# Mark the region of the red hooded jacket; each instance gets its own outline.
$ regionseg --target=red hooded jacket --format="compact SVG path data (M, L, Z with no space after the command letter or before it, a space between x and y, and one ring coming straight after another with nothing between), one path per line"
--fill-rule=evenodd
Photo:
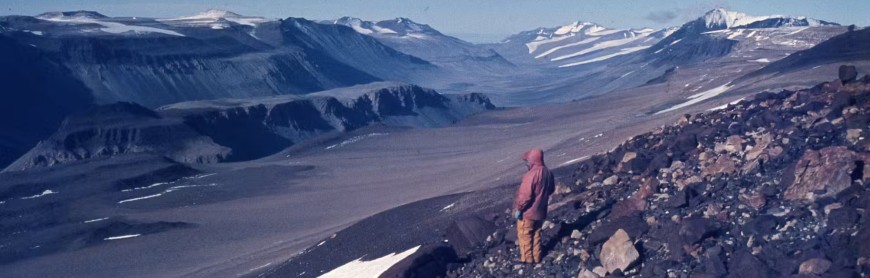
M515 208L522 213L522 218L532 220L546 220L549 197L555 190L555 183L553 175L545 165L543 158L543 150L536 148L524 153L522 158L528 162L529 171L523 175L521 184L516 193Z

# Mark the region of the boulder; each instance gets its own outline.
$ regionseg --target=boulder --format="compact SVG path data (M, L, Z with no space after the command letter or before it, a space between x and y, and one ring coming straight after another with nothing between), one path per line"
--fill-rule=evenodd
M808 200L812 201L821 197L833 196L849 187L852 181L852 172L856 169L855 154L843 146L837 146L833 147L827 147L818 151L812 150L807 150L798 161L795 167L794 174L794 180L784 193L784 197L789 200Z
M818 275L824 274L831 266L831 261L825 259L819 258L815 258L804 261L799 267L799 274L803 274Z
M473 251L480 246L486 244L486 238L492 234L497 229L493 223L474 216L457 219L447 228L446 235L449 244L453 247L459 257L465 257L468 253Z
M857 70L855 66L849 65L841 65L839 68L839 77L840 81L844 84L847 84L856 80L857 78Z
M639 258L639 254L629 236L624 230L619 229L604 243L599 256L603 266L608 273L612 273L617 270L624 271L635 262Z

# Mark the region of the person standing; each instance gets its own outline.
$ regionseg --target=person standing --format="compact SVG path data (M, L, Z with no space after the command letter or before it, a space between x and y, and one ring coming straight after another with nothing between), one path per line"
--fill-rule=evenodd
M553 175L544 163L543 152L540 148L534 148L521 156L527 163L528 171L522 177L522 181L516 193L514 216L517 220L518 243L520 250L520 260L524 263L541 263L541 240L540 235L543 222L546 219L549 197L555 190L555 183Z

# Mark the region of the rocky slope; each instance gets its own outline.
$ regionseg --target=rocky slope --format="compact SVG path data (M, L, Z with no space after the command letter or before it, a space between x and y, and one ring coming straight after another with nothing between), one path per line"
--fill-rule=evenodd
M519 265L511 261L517 252L511 237L514 223L507 211L491 219L497 228L486 233L487 237L471 237L482 245L473 258L450 271L449 277L562 276L577 277L621 276L668 277L773 277L792 276L854 277L868 273L870 251L863 242L870 240L870 228L866 225L870 200L866 183L870 180L870 142L865 137L870 117L870 76L855 81L854 71L846 69L840 80L824 83L809 89L774 93L766 92L718 111L683 116L677 123L632 138L606 154L597 155L578 163L570 177L563 177L551 204L551 215L544 228L546 255L542 264L534 266Z
M129 153L151 153L165 156L183 163L206 163L255 159L272 154L290 146L323 134L348 131L375 124L399 127L439 127L448 125L472 114L495 108L485 96L479 94L459 95L442 95L433 90L409 84L385 83L375 83L321 92L306 96L286 96L251 99L231 99L176 103L154 111L132 103L120 103L98 107L69 117L55 134L43 141L8 167L6 171L19 170Z

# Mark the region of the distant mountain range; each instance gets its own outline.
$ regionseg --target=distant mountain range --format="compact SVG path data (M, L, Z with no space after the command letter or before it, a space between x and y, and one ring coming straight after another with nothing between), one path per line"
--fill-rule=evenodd
M193 16L164 19L133 17L109 17L94 11L50 12L35 16L0 16L0 72L7 72L0 79L10 90L0 96L0 102L9 107L0 110L5 119L21 119L0 122L0 132L8 135L0 141L0 165L6 165L56 130L66 115L95 105L125 101L151 108L186 101L295 95L380 81L394 81L415 84L449 93L483 92L489 95L496 104L509 106L568 101L618 90L669 81L702 61L731 63L748 72L844 32L846 28L830 22L802 17L778 16L752 16L717 8L677 28L620 30L582 21L551 28L540 28L515 34L496 44L473 44L442 33L432 27L403 17L375 22L349 17L317 22L301 18L269 19L213 9ZM686 88L709 89L707 79L704 84L680 81ZM725 69L717 66L707 76L731 76L714 71Z
M542 63L562 67L569 67L598 62L644 50L654 52L690 34L696 35L708 31L743 28L771 28L796 27L839 26L835 23L803 17L779 16L752 16L719 8L710 11L698 19L689 22L678 28L674 27L657 30L647 28L641 29L613 29L589 22L579 21L563 26L543 28L521 32L507 38L502 43L490 45L516 63Z

